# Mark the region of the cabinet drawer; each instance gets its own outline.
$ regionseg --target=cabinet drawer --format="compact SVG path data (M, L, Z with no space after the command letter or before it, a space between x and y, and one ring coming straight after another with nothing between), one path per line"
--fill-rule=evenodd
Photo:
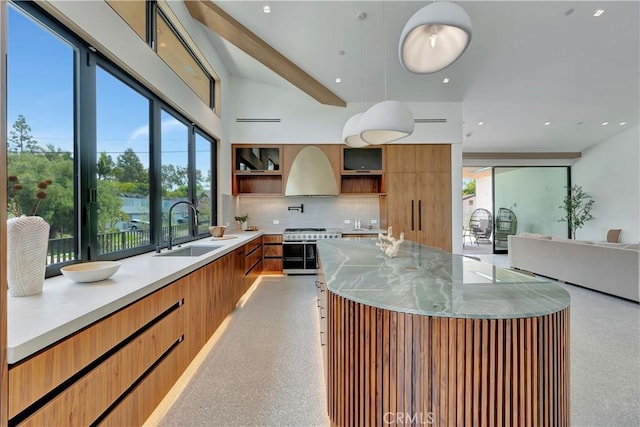
M182 329L182 307L178 307L89 372L18 425L30 426L55 425L88 425L94 422L152 366L181 341Z
M263 271L270 272L282 272L283 267L283 263L281 258L267 258L263 259Z
M276 235L266 235L262 236L263 238L263 244L274 243L282 243L283 239L283 237L280 233Z
M23 362L9 368L9 418L13 417L43 396L103 355L171 307L179 303L181 298L176 287L169 286L119 311Z
M281 244L279 245L265 245L263 248L264 257L266 258L273 257L282 257L282 253L283 248Z
M259 261L262 259L262 250L258 249L253 252L247 256L245 258L245 273L248 273L251 268Z
M259 237L248 243L244 245L245 251L245 256L249 256L251 252L252 252L262 245L262 241L261 237Z

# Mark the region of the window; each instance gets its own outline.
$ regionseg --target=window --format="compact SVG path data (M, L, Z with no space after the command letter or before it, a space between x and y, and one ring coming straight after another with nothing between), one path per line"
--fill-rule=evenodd
M124 250L140 246L145 246L151 243L150 215L149 134L149 100L102 68L96 66L96 114L97 154L96 163L97 195L97 222L98 249L100 254Z
M47 266L78 259L76 224L76 184L74 177L75 141L75 95L74 91L77 50L71 43L54 33L41 23L9 3L8 16L7 122L8 126L7 145L7 174L17 180L9 191L9 215L36 214L44 218L50 225L50 239L47 260ZM51 184L45 189L46 197L39 205L34 205L35 195L39 182L51 180Z
M213 142L205 136L196 131L195 138L195 200L199 211L198 234L208 233L208 225L217 225L217 221L212 224L212 195L216 192L212 191L212 186L213 178L211 165L215 165L217 161L212 157L215 153Z
M6 173L12 177L7 209L9 216L31 211L38 182L45 181L46 198L36 205L37 211L51 226L47 264L47 276L58 274L61 266L81 260L116 259L150 251L160 244L164 244L168 235L168 209L173 201L186 200L196 203L200 212L198 228L192 229L193 219L189 210L175 208L176 235L185 241L208 232L208 225L216 221L215 142L182 115L173 110L154 93L96 52L31 2L8 3L8 71L7 120L9 127L6 137L9 152Z
M194 92L207 106L213 106L211 94L212 80L197 61L192 53L185 45L162 14L158 11L156 17L156 50L158 54L167 64Z
M134 31L139 35L142 40L147 41L146 30L147 2L144 0L121 0L117 1L111 0L107 0L107 2Z

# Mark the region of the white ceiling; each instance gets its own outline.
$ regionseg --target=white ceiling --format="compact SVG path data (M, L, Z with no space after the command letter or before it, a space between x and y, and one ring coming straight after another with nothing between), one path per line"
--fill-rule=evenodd
M403 69L398 59L398 40L404 24L412 14L428 3L423 1L214 1L224 10L347 102L373 102L390 99L412 102L463 102L463 151L468 152L578 152L638 124L640 91L640 1L457 1L468 13L472 20L473 34L470 46L459 60L444 70L430 75L414 75ZM231 74L276 85L292 87L289 83L212 32L210 38L227 64ZM368 18L361 23L357 18L358 12L366 12ZM596 9L606 10L599 18L592 15ZM267 3L272 12L266 15L261 8ZM447 85L441 82L446 76L451 80ZM341 84L335 83L336 77L341 77Z

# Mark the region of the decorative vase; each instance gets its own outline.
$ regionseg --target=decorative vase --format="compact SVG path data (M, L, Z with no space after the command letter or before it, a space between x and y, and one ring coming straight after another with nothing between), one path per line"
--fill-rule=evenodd
M241 221L241 229L244 231L246 231L248 226L248 222L247 221L243 221L242 223Z
M7 220L7 278L10 294L14 296L28 296L37 294L42 292L45 277L47 252L50 226L45 220L37 216L23 216Z

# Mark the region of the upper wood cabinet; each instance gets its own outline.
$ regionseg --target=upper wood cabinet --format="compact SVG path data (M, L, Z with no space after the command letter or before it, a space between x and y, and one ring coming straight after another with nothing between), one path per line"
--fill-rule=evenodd
M283 195L283 175L282 171L283 161L283 149L282 145L264 145L238 144L232 146L232 159L233 171L232 188L233 194L279 195Z
M418 145L389 145L387 151L387 172L451 172L451 166L450 145L444 144L422 144Z
M385 173L385 150L385 146L373 146L361 148L354 148L341 146L341 194L382 194L386 192Z

